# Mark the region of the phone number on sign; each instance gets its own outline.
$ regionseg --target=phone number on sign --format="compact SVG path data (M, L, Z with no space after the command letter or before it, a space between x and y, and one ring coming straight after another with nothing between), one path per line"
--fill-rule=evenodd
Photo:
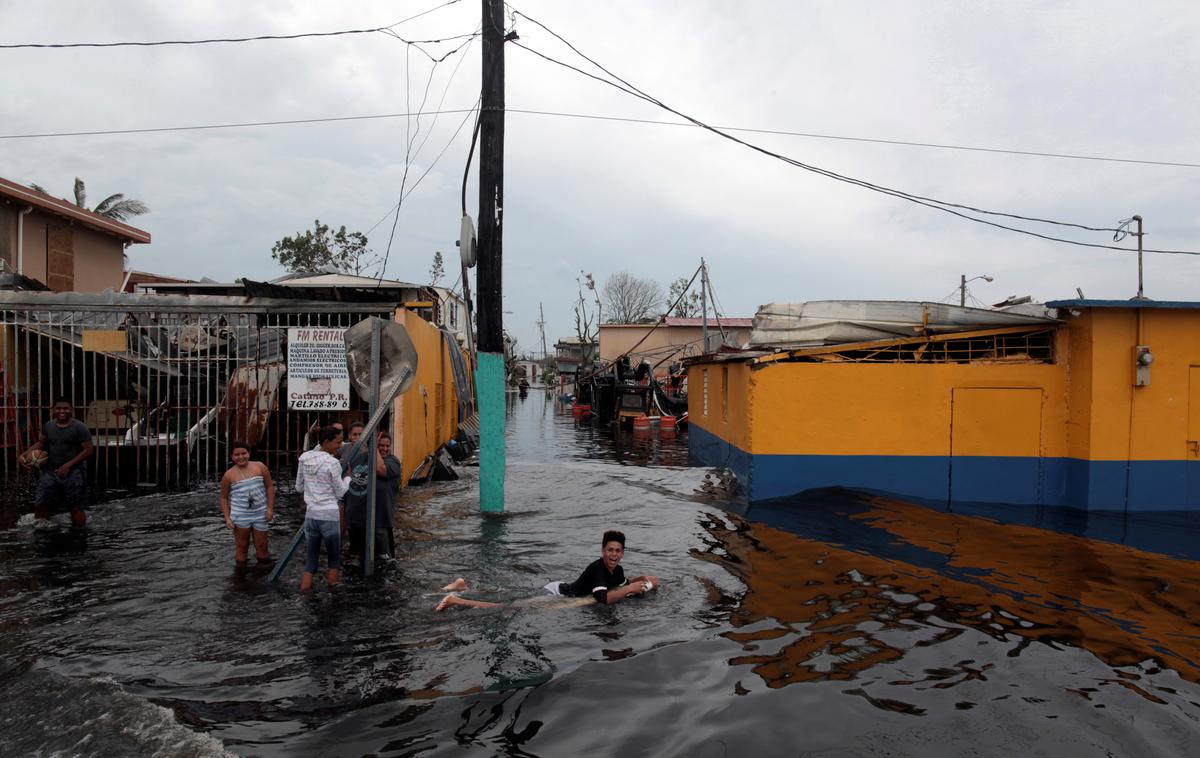
M334 410L344 410L348 409L348 401L344 399L329 398L327 399L292 399L289 406L293 409Z

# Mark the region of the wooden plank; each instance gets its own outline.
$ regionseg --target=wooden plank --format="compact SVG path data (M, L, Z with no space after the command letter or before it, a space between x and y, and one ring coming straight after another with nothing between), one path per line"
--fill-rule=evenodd
M82 351L89 352L123 353L128 351L127 340L127 333L123 330L91 330L85 329L82 333Z

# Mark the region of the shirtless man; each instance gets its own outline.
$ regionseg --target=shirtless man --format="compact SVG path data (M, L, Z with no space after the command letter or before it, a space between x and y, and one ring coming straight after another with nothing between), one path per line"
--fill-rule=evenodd
M662 585L657 577L645 575L627 581L620 563L625 551L625 536L621 531L609 530L603 534L601 558L590 564L574 582L551 582L544 587L551 595L579 599L574 605L581 605L593 602L611 605L629 596L643 594ZM474 608L495 608L504 604L462 598L454 593L467 590L466 579L459 578L442 589L451 593L441 600L435 610L440 612L452 606L460 606Z

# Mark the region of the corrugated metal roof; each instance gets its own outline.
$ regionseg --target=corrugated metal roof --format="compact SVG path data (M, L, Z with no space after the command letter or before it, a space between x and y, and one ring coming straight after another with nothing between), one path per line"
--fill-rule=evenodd
M1070 300L1062 300L1050 301L1045 304L1047 307L1059 309L1074 308L1119 308L1142 309L1200 309L1200 302L1190 301L1159 301L1147 299L1111 300L1087 299L1074 299Z
M1055 319L1010 312L919 301L864 301L837 300L794 303L773 303L761 306L755 317L751 346L791 347L840 344L925 334L948 333L999 327L1058 323Z

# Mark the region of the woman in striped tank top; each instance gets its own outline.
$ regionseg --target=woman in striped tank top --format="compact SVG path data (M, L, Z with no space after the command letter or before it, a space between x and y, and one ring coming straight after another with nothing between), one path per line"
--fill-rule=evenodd
M262 563L270 560L267 537L269 521L274 517L275 491L269 471L263 463L250 460L250 450L247 444L234 441L231 445L231 455L234 465L224 475L220 484L220 502L227 528L233 532L235 539L235 559L240 566L247 562L249 545L252 537L258 562Z

